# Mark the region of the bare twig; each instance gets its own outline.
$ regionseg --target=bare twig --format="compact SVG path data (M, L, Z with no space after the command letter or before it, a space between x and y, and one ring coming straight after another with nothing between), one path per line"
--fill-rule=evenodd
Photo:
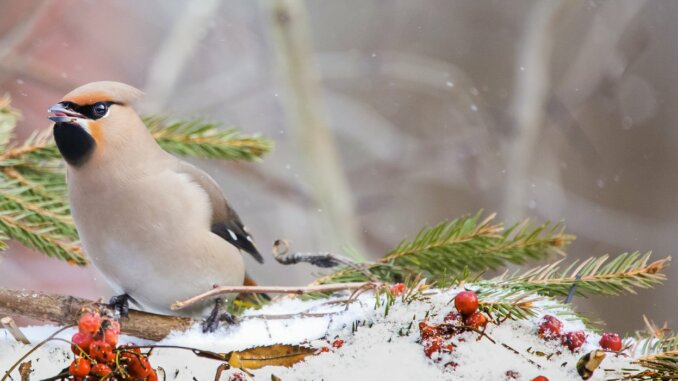
M11 317L8 316L0 319L0 325L5 329L13 336L15 340L24 344L30 344L30 342L27 338L19 328Z
M363 274L369 280L373 282L378 282L378 278L373 275L368 269L372 264L370 263L359 263L343 256L330 253L309 253L289 252L289 244L287 240L279 239L274 242L272 251L275 259L280 263L284 265L290 265L305 262L321 268L328 268L343 265L351 268Z
M311 253L289 252L289 244L287 240L279 239L274 242L272 251L275 259L281 264L286 265L291 265L305 262L318 267L325 268L329 268L341 265L353 267L357 267L358 263L345 257L340 256L329 253Z
M76 323L79 318L82 308L86 306L98 305L102 308L106 305L89 300L74 297L30 291L0 288L0 314L27 317L42 321L49 321L64 325L71 325ZM191 327L195 321L191 318L161 315L130 309L129 318L122 321L122 332L137 337L153 340L160 340L166 336L172 331L182 331Z
M280 286L235 286L219 287L185 300L174 303L170 308L173 310L178 310L210 298L225 294L252 293L260 294L265 293L300 294L318 292L328 292L346 290L360 289L371 282L357 282L355 283L327 284L326 285L290 287Z
M10 374L11 374L14 369L22 363L22 362L43 345L49 341L54 339L57 335L67 329L72 327L72 324L67 326L63 327L54 332L49 336L45 339L32 348L25 354L21 357L8 369L0 380L1 381L6 381L8 377L11 378Z

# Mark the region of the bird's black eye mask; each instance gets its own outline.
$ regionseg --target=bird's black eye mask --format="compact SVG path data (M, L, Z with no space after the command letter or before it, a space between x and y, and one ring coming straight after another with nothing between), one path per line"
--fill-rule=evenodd
M65 101L60 103L63 107L82 115L87 118L92 120L96 120L106 116L108 112L111 105L116 104L120 105L120 103L111 101L104 101L82 106L72 102Z

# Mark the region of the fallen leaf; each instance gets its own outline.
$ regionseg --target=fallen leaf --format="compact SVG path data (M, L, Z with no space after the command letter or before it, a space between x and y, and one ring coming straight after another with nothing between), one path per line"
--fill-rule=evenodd
M226 354L227 361L232 367L236 367L242 369L258 369L267 366L279 366L290 367L295 364L302 361L308 356L316 353L316 349L308 347L294 345L274 344L275 345L257 347L241 351L231 352Z

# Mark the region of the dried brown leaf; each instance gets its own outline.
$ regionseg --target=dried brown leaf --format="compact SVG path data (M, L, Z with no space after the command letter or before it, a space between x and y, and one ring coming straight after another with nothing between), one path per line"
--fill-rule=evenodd
M302 361L308 356L316 353L316 349L308 347L294 345L274 344L275 345L257 347L241 351L227 353L228 363L233 367L244 369L258 369L267 366L281 366L290 367L295 364Z

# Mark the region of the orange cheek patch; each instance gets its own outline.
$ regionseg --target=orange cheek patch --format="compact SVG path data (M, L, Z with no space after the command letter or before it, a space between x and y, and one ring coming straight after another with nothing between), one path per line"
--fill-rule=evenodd
M88 124L89 129L92 137L95 141L99 149L103 149L103 131L101 126L96 122L90 121Z
M109 93L103 92L89 92L85 94L67 94L62 100L62 102L71 102L80 105L86 105L91 104L102 101L108 101L111 97Z

